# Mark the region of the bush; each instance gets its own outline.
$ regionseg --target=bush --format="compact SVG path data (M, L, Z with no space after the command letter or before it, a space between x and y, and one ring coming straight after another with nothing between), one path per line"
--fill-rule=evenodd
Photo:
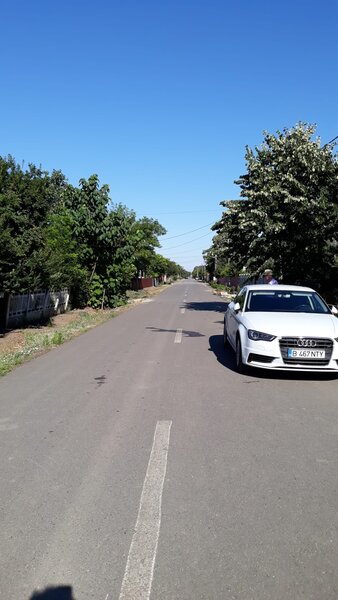
M63 338L62 332L58 331L59 332L55 332L51 339L51 343L55 345L60 345L64 341Z

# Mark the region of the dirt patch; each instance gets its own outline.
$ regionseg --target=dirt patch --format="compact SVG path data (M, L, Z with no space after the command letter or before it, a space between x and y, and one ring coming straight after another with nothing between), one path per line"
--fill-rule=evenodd
M24 342L24 335L22 330L15 330L8 333L3 337L0 338L0 356L5 354L9 352L15 352L23 346Z
M25 345L25 335L30 333L43 332L49 332L54 329L56 330L63 327L76 320L82 313L87 312L85 313L96 312L89 308L85 310L73 310L66 313L60 314L53 317L48 325L35 325L10 331L0 338L0 356L12 352L18 351Z

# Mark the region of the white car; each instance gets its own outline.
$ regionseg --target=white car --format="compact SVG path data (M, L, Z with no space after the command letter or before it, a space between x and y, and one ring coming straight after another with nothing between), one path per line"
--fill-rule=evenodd
M327 372L338 372L338 311L336 307L329 308L317 292L307 287L280 285L249 285L242 288L236 298L229 305L224 317L224 345L230 344L236 354L236 365L239 372L244 372L248 366L270 369Z

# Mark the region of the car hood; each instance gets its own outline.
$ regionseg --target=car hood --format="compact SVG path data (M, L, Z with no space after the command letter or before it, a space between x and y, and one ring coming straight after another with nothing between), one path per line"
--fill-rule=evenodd
M254 312L244 314L241 319L244 326L248 329L253 329L281 337L299 337L310 337L308 336L333 338L338 337L338 320L335 316L328 314L289 313L267 313Z

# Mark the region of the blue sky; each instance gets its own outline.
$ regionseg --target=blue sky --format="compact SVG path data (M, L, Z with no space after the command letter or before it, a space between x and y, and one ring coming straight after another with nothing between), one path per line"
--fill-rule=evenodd
M0 155L12 154L17 161L33 162L48 170L61 169L70 182L77 185L80 178L98 173L101 183L109 183L112 200L136 211L138 217L145 215L157 218L168 230L159 252L189 269L202 263L202 251L211 245L210 225L221 216L220 200L239 197L239 189L233 181L245 172L244 147L261 144L264 129L273 132L301 121L317 124L317 133L325 143L338 135L338 3L334 0L286 0L278 2L256 0L181 0L163 1L143 0L49 1L33 0L29 2L4 3L2 7L0 45L2 61L1 76Z

